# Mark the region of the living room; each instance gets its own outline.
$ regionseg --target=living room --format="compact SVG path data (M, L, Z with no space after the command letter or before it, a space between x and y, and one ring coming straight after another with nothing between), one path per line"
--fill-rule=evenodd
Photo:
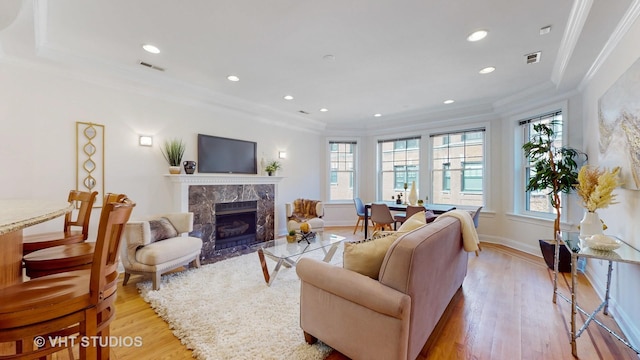
M358 149L357 195L368 202L379 199L378 180L378 141L419 136L423 159L420 164L421 179L429 179L430 140L432 135L481 128L485 130L484 207L478 232L482 242L499 244L540 256L538 240L550 238L553 219L536 217L524 213L517 189L523 188L515 169L519 157L518 121L560 110L568 133L567 144L589 154L589 164L612 166L600 161L599 100L640 58L639 1L594 2L577 0L557 11L563 25L552 24L551 35L557 37L556 48L548 50L558 56L542 57L540 65L548 66L539 83L487 102L475 98L468 105L457 99L452 108L432 107L422 113L400 107L395 114L375 109L363 109L372 116L352 122L326 122L317 108L327 106L328 116L340 110L315 100L302 107L303 94L288 102L282 99L288 89L274 88L263 103L246 101L234 96L252 76L240 74L238 83L223 80L197 79L197 74L182 70L196 82L180 81L172 77L172 68L163 72L139 66L136 60L156 59L145 53L119 63L102 62L103 51L89 38L81 38L83 21L68 28L52 26L70 20L60 15L75 6L69 2L27 1L5 1L0 8L10 18L0 22L0 81L2 130L0 137L3 155L12 166L0 173L0 198L32 198L63 199L76 184L76 122L104 124L104 191L124 192L136 202L133 218L174 210L172 185L167 176L167 165L159 149L166 139L181 138L186 144L185 160L197 160L197 134L205 134L257 142L259 159L282 161L276 204L276 235L286 234L285 204L299 197L325 200L325 221L328 226L353 226L357 220L352 201L329 201L329 141L356 141ZM620 263L614 270L610 310L631 342L640 345L640 313L635 305L640 291L640 266ZM640 192L619 187L616 204L598 212L608 227L607 232L640 249L637 219ZM585 212L575 195L570 195L563 216L562 229L575 229ZM588 261L585 274L602 297L605 285L606 262ZM341 54L325 47L318 56L320 67L342 62ZM34 232L60 229L60 221L50 221L28 230ZM468 83L468 87L479 93L491 89L484 79ZM420 198L434 194L429 181L418 182ZM152 135L153 146L139 146L139 135ZM578 56L590 59L583 68L572 67ZM471 29L489 27L489 38L495 34L490 25L472 23ZM91 236L97 233L98 216L92 217ZM507 0L490 4L498 14ZM546 1L547 12L554 12L555 2ZM154 39L145 38L133 40L135 46ZM397 100L413 89L396 91ZM461 29L462 39L447 39L462 42L469 31ZM76 52L79 47L93 52L89 55ZM275 53L287 44L276 42ZM300 110L313 109L312 114L300 114ZM198 46L185 39L183 46ZM287 157L279 160L280 151L286 151ZM574 51L565 50L574 40ZM574 25L577 34L565 30ZM335 60L321 58L334 53ZM83 18L78 8L72 15ZM266 51L255 56L273 56ZM343 52L352 44L341 44ZM374 71L360 75L374 77ZM471 23L471 12L464 18ZM526 53L515 53L519 60ZM495 76L503 69L497 66Z

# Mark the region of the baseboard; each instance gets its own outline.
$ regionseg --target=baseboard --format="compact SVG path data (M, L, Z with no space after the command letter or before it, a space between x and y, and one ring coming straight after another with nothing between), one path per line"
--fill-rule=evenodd
M539 245L537 243L532 245L526 244L515 240L501 237L479 234L480 243L484 242L502 245L513 249L517 250L542 258L542 256Z

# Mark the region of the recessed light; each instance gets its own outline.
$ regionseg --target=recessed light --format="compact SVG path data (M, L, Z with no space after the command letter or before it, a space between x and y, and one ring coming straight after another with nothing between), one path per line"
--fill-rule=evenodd
M232 75L230 75L226 78L230 81L234 82L238 82L240 80L238 76Z
M372 116L376 117L380 117L383 115L379 113L377 113Z
M327 55L324 55L323 58L325 61L335 61L335 56L330 54Z
M149 44L145 44L141 47L146 51L153 54L157 54L161 52L160 51L156 46Z
M322 108L318 111L323 112L328 112L328 109L324 108Z
M496 68L492 66L484 68L479 71L480 74L487 74L491 73L496 70Z
M479 30L472 33L467 37L467 41L473 42L478 41L483 39L487 36L488 32L485 30Z
M539 33L540 35L544 35L550 33L551 29L551 25L547 26L541 28Z
M293 96L289 95L285 95L283 98L286 100L293 100L294 98Z
M442 103L447 104L451 104L455 102L455 100L451 99L447 99L449 100L446 100Z

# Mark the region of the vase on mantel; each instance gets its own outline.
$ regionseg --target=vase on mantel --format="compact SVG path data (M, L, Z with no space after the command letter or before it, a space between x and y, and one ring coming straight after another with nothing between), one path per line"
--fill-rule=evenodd
M412 183L410 192L408 196L408 200L410 205L416 205L417 203L417 192L415 182L414 180Z
M583 218L580 223L580 237L585 237L589 236L603 233L603 228L602 223L597 212L586 211Z

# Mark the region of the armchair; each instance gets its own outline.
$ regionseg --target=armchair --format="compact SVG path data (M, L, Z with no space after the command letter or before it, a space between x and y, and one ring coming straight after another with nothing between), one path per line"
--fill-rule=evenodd
M151 219L139 221L129 221L126 226L120 253L122 263L125 270L123 285L127 284L131 274L152 275L154 291L159 289L161 275L188 263L196 267L200 266L199 258L203 244L200 238L181 235L193 231L193 213L170 213L155 216Z
M299 198L290 203L286 203L287 231L295 230L299 230L301 223L306 222L310 225L313 231L323 232L324 226L324 221L322 218L324 211L323 203L318 200L312 200Z

